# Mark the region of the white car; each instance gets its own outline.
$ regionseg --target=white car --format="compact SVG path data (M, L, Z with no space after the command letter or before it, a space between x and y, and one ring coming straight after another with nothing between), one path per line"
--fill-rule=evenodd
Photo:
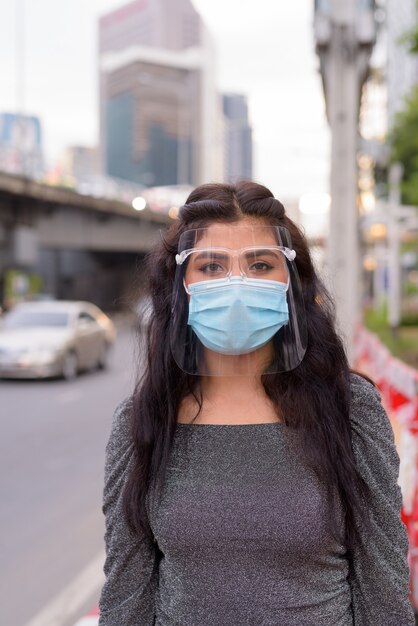
M62 375L65 379L74 379L81 370L106 367L109 350L116 339L116 330L113 322L102 310L92 303L81 301L52 301L27 302L18 304L10 311L4 314L0 321L0 378L43 378Z

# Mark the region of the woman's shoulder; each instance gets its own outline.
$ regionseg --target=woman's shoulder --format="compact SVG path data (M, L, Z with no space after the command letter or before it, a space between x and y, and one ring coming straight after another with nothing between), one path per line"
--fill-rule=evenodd
M351 395L350 418L353 436L353 442L355 447L382 448L393 445L394 439L393 430L387 413L382 404L380 392L370 381L355 373L351 373L350 377L351 387Z
M111 433L113 437L118 438L126 438L129 432L130 426L130 420L131 412L133 404L133 400L132 395L123 399L119 402L114 410L111 429Z
M133 403L132 397L127 397L119 402L114 410L110 433L106 448L106 470L108 470L123 456L127 453L129 454L130 450L133 446L133 442L131 434L131 411Z
M368 379L357 373L351 371L350 376L351 404L351 416L355 419L367 412L381 408L381 397L380 392L376 386Z
M353 397L370 396L380 397L379 393L376 386L368 379L360 374L354 371L350 372L350 384Z

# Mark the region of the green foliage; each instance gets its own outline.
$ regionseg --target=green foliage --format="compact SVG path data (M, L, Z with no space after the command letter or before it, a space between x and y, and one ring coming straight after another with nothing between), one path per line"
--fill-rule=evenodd
M404 289L405 295L410 296L418 295L418 287L415 283L411 282L407 282ZM418 314L417 317L418 319Z
M418 234L417 236L410 239L411 240L401 242L401 255L402 255L409 252L415 252L415 254L418 250Z
M392 355L402 360L413 367L418 369L418 318L417 314L403 315L402 324L399 329L397 337L394 337L388 325L387 318L387 306L385 305L378 311L371 309L364 312L364 322L366 327L377 335L382 343L389 349Z
M371 308L364 311L364 321L367 328L373 332L377 332L382 329L386 329L388 327L387 320L387 304L386 302L378 309Z
M391 146L391 162L400 161L404 168L403 180L401 186L402 202L407 204L418 205L418 86L414 86L410 93L405 100L405 105L404 109L396 115L394 125L389 135L389 142ZM410 54L418 54L418 23L409 30L398 40L398 44L406 47ZM416 3L418 9L418 0Z
M398 45L405 46L410 54L418 54L418 24L417 24L403 34L398 40ZM418 10L418 0L416 0L415 5Z
M402 317L402 325L403 327L410 326L414 326L418 329L418 313L405 313Z
M397 41L398 45L405 46L410 54L418 54L418 28L413 29L408 31L403 34Z
M415 86L405 100L405 108L396 115L394 125L390 134L389 139L391 146L391 162L400 161L404 168L403 180L401 189L402 193L402 201L407 204L418 205L418 86Z

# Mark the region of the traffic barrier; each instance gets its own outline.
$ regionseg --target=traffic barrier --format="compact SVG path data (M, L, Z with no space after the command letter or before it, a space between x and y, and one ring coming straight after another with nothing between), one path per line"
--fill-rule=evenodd
M407 528L410 547L408 557L411 575L410 585L411 597L414 606L418 611L418 371L392 356L388 349L381 343L377 336L360 325L356 330L354 344L354 367L359 371L369 376L378 386L380 390L383 404L389 416L393 428L396 445L400 459L399 484L401 488L403 501L401 516Z

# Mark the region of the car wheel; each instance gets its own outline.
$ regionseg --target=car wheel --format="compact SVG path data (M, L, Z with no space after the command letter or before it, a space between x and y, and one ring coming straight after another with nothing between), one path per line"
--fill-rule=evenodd
M62 375L65 380L72 380L76 378L78 371L78 363L76 354L72 350L65 355L62 370Z
M98 369L102 370L107 368L108 362L109 346L107 342L105 341L101 346L98 360L97 365Z

